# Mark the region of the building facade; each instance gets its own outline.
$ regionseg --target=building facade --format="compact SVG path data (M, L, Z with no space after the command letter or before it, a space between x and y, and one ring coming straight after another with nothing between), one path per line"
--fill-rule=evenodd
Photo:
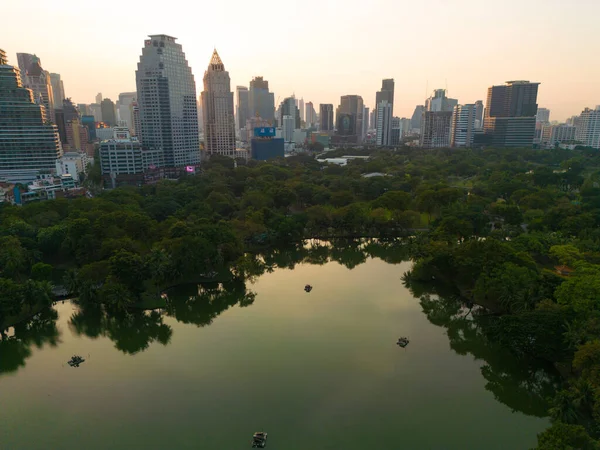
M328 132L334 130L334 124L333 111L334 109L333 104L319 104L319 131Z
M32 91L23 87L19 69L9 65L4 51L0 50L0 179L13 182L26 182L34 180L40 172L52 173L56 170L54 161L62 155L62 149L56 125L47 122L45 107L35 102Z
M55 114L54 97L49 72L42 68L39 58L33 56L33 63L27 68L26 83L26 87L33 91L34 101L41 104L45 107L47 120L55 123Z
M551 148L564 143L574 143L576 140L576 127L566 124L552 125L547 122L543 124L541 132L541 139L540 141L541 145L547 148Z
M442 112L452 112L454 108L458 103L458 99L454 99L446 97L447 91L444 89L438 89L434 90L433 95L426 100L425 107L425 111Z
M176 38L162 34L149 36L144 45L136 73L137 101L139 109L141 133L137 133L145 150L157 150L162 152L164 164L168 167L180 167L200 163L200 147L198 125L195 80L187 61L181 45L176 42Z
M63 101L66 99L65 94L64 85L62 80L60 74L54 73L50 73L50 79L53 95L53 101L55 109L63 109Z
M538 108L536 115L536 121L538 122L545 123L549 123L550 121L550 110L546 108Z
M253 78L250 82L250 85L248 93L249 113L248 113L250 117L258 117L266 121L271 125L274 125L275 103L274 93L269 92L269 86L268 81L261 76Z
M104 98L101 103L101 109L102 121L111 126L116 126L117 124L115 106L114 102L108 98Z
M582 144L596 149L600 149L600 104L595 109L585 108L582 112L579 117L576 133L576 140L581 142Z
M307 102L305 106L305 118L306 126L307 128L311 128L315 126L317 122L317 116L312 102Z
M117 112L117 121L118 125L127 127L132 133L134 127L133 118L133 104L137 102L137 92L126 92L124 93L120 93L119 96Z
M238 131L245 127L247 121L249 117L249 91L247 87L243 86L237 86L236 89L236 117L237 127Z
M392 104L386 100L382 100L377 105L377 110L376 145L381 146L391 146L392 130Z
M204 131L205 151L209 156L216 154L235 158L236 152L235 127L233 101L233 94L231 90L229 73L225 69L223 62L215 49L203 78L204 84L204 89L201 95L204 120Z
M472 147L476 128L477 104L455 105L453 112L450 136L450 145L453 147Z
M349 142L353 141L356 143L362 142L363 136L363 122L364 106L362 97L357 95L346 95L340 97L340 104L336 111L336 123L345 123L345 120L340 121L340 118L350 115L354 116L353 132L356 138L348 141ZM349 137L346 130L338 130L338 134L341 136L345 136Z
M453 111L424 111L421 124L420 145L423 148L441 148L450 146L450 134Z

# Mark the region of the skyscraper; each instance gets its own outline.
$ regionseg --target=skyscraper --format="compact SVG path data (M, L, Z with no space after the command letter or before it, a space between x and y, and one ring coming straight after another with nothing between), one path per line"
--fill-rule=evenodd
M137 100L137 92L126 92L124 93L120 93L118 103L119 104L117 112L119 125L125 126L132 132L134 127L133 120L133 105Z
M370 109L368 107L364 107L363 110L363 128L362 135L363 133L363 138L367 135L369 128Z
M595 109L585 108L582 112L577 123L576 136L576 140L581 142L585 145L596 149L600 149L600 104Z
M104 98L101 103L102 121L106 123L110 126L115 126L117 125L115 109L115 105L113 101L108 98Z
M464 105L458 105L454 107L450 136L450 145L453 147L471 147L473 143L477 112L477 104L468 104Z
M34 55L26 53L17 53L17 57L18 67L19 67L22 86L28 88L27 83L27 71L34 61L34 59L40 59Z
M363 136L362 132L363 130L363 100L361 96L355 95L346 95L340 97L340 104L336 111L336 124L340 122L340 117L343 116L350 115L354 116L353 123L353 128L355 139L350 138L350 135L346 135L346 130L339 134L346 136L345 142L351 142L358 143L362 142Z
M202 93L202 106L204 118L204 127L205 149L208 155L216 154L225 156L234 157L236 148L233 97L231 90L229 73L225 69L223 62L215 49L203 78L204 84L204 89Z
M484 120L484 133L489 136L488 142L497 147L528 147L533 144L536 128L537 96L539 83L532 83L528 81L509 81L505 85L493 86L488 89L488 94Z
M236 109L237 129L240 130L246 126L246 122L250 116L249 111L249 90L244 86L236 86L236 96L237 104Z
M550 110L546 108L538 108L536 115L536 122L546 123L551 121L549 119L550 117Z
M391 145L392 113L392 105L386 100L382 100L377 105L376 145L381 146L387 146Z
M101 104L103 99L102 93L98 93L95 98L95 101L97 104Z
M162 150L164 164L168 167L178 167L200 163L200 145L199 141L195 82L191 69L188 64L181 46L174 37L162 34L150 36L145 42L136 73L137 99L140 117L142 148L146 150Z
M4 51L0 49L0 178L13 182L26 182L34 180L40 171L54 172L56 169L55 160L62 155L57 126L46 122L46 112L44 106L34 102L32 91L23 87L19 69L9 65Z
M65 96L64 85L60 75L55 73L50 73L50 80L52 88L54 108L57 109L63 109L63 103Z
M257 116L271 124L274 122L275 101L273 93L269 92L269 85L267 80L264 80L262 76L258 76L253 78L250 82L249 93L248 91L249 114L250 117L255 117Z
M280 106L280 115L279 120L283 127L283 117L288 116L292 117L294 121L294 128L299 130L301 126L301 122L299 109L296 105L296 100L294 96L284 98Z
M425 111L425 107L422 105L416 105L415 109L411 118L411 128L415 130L419 130L421 127L421 125L423 113Z
M438 112L443 111L452 112L454 108L458 103L458 100L446 97L446 93L447 93L445 89L437 89L433 91L433 95L426 100L425 106L425 110L428 111Z
M424 148L435 148L450 147L450 134L453 111L423 111L423 118L421 123L420 146Z
M301 98L298 105L300 116L301 121L305 121L305 104L303 98Z
M26 80L26 87L33 90L34 100L44 106L46 110L46 119L55 122L54 99L49 72L43 69L41 65L41 61L34 55L32 58L32 62L27 69Z
M334 129L333 114L333 108L334 110L333 104L319 104L319 111L320 122L319 131L331 131Z
M308 128L313 127L316 123L317 119L316 116L316 112L315 110L312 102L307 102L305 106L305 115L306 127Z
M394 79L382 79L382 86L381 90L376 93L375 111L376 113L375 118L378 123L377 114L378 106L381 102L385 100L391 105L392 111L392 117L393 115L394 93L395 84ZM376 124L372 124L371 127L376 129Z

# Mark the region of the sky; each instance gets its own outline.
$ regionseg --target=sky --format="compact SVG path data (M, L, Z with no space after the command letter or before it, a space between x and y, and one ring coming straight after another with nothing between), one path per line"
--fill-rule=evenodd
M383 78L395 78L394 116L410 117L416 104L422 104L435 88L447 88L449 96L464 104L486 99L487 87L511 80L540 81L538 104L551 110L551 120L562 120L600 103L600 39L598 35L599 0L371 0L262 0L258 2L235 0L192 1L188 0L105 0L101 2L62 0L3 1L0 47L6 51L10 64L17 65L16 52L37 53L45 70L62 74L66 95L78 103L92 103L98 92L116 101L120 92L135 91L135 72L145 37L150 34L167 34L178 38L194 74L198 96L202 89L202 78L215 46L230 74L233 92L236 85L247 85L253 76L264 76L279 101L292 94L314 103L332 103L337 106L341 95L360 94L371 109Z

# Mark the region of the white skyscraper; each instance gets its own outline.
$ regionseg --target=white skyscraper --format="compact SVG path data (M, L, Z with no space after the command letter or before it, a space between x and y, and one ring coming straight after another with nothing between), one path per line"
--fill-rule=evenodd
M235 126L233 94L231 90L229 73L225 70L223 62L215 49L204 75L204 90L201 95L204 120L204 130L205 150L208 155L217 154L231 157L235 157L236 142L235 137Z
M176 38L162 34L149 36L144 45L136 73L137 97L140 114L142 146L145 150L162 150L164 163L168 167L178 167L200 163L200 149L198 127L195 80L180 44L176 43Z
M468 104L464 105L457 105L454 108L450 133L450 145L453 147L471 147L473 143L475 127L476 127L477 108L477 104Z
M386 100L382 100L377 106L377 111L376 118L377 116L376 137L376 145L381 146L387 146L391 145L392 116L392 104Z

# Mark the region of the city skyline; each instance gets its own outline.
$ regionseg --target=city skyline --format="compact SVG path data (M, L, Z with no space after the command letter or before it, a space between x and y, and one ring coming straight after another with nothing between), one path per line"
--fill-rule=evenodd
M153 13L140 11L131 4L114 2L121 14L135 16L137 20L119 29L119 33L88 33L96 21L71 20L83 16L96 17L93 5L74 5L62 0L56 0L55 5L42 16L29 5L10 4L7 11L2 45L11 60L16 61L16 53L31 53L40 57L47 71L60 74L65 86L65 95L78 103L92 103L97 92L115 100L121 92L135 91L135 72L140 40L153 32L175 36L184 47L195 78L202 77L206 59L215 46L228 64L232 85L247 85L253 76L263 76L269 80L276 99L295 95L315 104L336 103L342 95L355 94L362 96L366 105L372 109L383 78L395 78L394 116L409 117L417 104L422 104L434 89L447 87L449 96L463 104L482 99L490 85L497 85L513 79L534 79L542 82L538 104L552 110L553 119L563 120L600 102L600 65L589 57L600 51L600 44L593 34L595 17L600 13L600 1L577 0L578 6L564 10L557 0L547 1L541 9L539 2L509 0L494 10L494 21L489 21L490 7L470 0L435 1L429 6L381 0L372 4L351 1L347 8L337 8L334 1L322 2L320 14L311 16L310 25L315 30L314 37L292 31L305 29L306 21L300 19L300 3L280 4L269 0L257 12L235 7L236 2L202 6L202 14L219 19L203 22L202 36L213 35L219 38L199 39L195 13L181 15L177 3L169 10ZM252 24L258 21L276 23L283 7L296 18L284 39L271 41L262 50L253 39L239 38L253 33ZM460 25L465 36L470 36L469 52L452 52L452 20ZM45 39L43 25L52 20L73 22L69 33L54 33L52 41ZM386 46L369 46L369 32L376 23ZM560 37L540 39L539 29L561 29ZM282 64L294 53L304 56L306 64ZM32 22L27 33L19 32L20 18L25 14ZM350 44L343 44L343 31L351 27L357 31ZM231 38L218 31L223 22L237 31ZM377 14L383 7L389 12L384 18ZM73 32L87 38L73 41ZM554 64L556 54L561 54L561 64ZM447 52L431 51L446 46ZM278 11L265 17L264 11ZM399 17L412 17L404 23ZM359 6L362 14L353 14ZM111 1L103 7L111 9ZM518 6L519 15L512 15ZM201 92L196 85L197 98Z

